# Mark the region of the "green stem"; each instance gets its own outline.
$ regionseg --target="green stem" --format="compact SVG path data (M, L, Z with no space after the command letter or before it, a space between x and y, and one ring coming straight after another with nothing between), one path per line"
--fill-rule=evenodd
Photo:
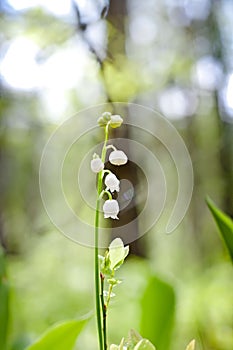
M102 325L101 314L100 295L99 274L99 260L98 256L99 256L98 246L99 236L98 232L99 224L99 207L100 201L98 196L96 205L95 226L95 287L96 307L97 323L99 342L99 350L103 350L103 340ZM101 184L99 180L99 175L98 177L98 191Z
M97 196L96 206L95 219L95 260L95 292L96 306L97 324L99 343L99 350L104 350L106 349L103 338L104 338L103 331L103 326L104 322L102 318L101 311L101 305L100 284L100 280L99 255L99 217L100 197L102 186L102 172L98 173ZM108 139L108 128L109 124L107 124L105 128L105 139L102 151L101 159L103 163L105 163L106 153L107 150L106 147Z
M101 302L102 308L103 326L103 335L104 349L107 350L107 326L106 322L107 316L107 310L106 306L104 302L104 278L105 278L101 273Z
M102 179L105 173L109 174L113 173L109 170L103 170L102 173Z
M100 200L102 198L104 194L107 194L110 201L111 199L112 201L112 195L109 191L105 190L104 190L100 193L99 198Z
M114 149L112 150L117 151L117 148L116 147L112 145L109 145L105 148L108 149Z
M105 139L102 151L101 159L104 164L106 156L107 148L108 147L106 147L108 139L109 133L108 126L109 128L109 123L108 123L105 128Z
M108 294L106 302L106 310L108 308L111 297L112 292L113 288L113 284L110 284L109 287Z

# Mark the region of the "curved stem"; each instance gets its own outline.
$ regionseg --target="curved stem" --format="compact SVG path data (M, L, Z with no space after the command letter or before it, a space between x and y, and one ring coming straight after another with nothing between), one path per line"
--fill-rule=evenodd
M112 145L109 145L105 148L108 149L114 149L112 150L117 151L117 148L116 147Z
M112 195L108 190L104 190L100 193L99 198L100 200L102 198L104 194L107 194L110 201L111 199L112 201Z
M111 171L106 169L107 170L103 169L105 170L102 170L102 178L105 176L103 175L107 173L108 174L112 174L112 172Z

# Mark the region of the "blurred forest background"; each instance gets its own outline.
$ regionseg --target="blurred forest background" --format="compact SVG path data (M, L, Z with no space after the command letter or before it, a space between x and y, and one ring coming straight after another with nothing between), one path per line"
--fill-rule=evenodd
M144 258L131 256L122 269L123 282L111 312L109 329L111 341L117 343L132 328L139 329L140 302L148 280L153 274L173 287L175 294L175 314L171 322L171 343L156 350L181 350L192 338L196 338L198 350L231 350L233 345L233 322L232 307L233 289L232 266L204 200L207 194L229 215L233 217L233 2L229 0L112 0L109 4L108 0L0 0L0 167L1 171L0 220L0 242L6 258L1 257L1 274L10 287L10 298L5 300L5 325L7 329L7 350L21 350L54 322L84 315L93 309L93 250L73 243L61 235L50 222L43 207L39 190L38 173L41 154L48 137L59 124L81 109L105 102L133 102L150 107L162 113L177 129L183 138L192 158L195 180L194 192L188 214L173 235L156 234L153 228L137 245L137 249ZM77 348L96 349L95 320L89 323L78 341ZM3 273L3 259L7 270Z

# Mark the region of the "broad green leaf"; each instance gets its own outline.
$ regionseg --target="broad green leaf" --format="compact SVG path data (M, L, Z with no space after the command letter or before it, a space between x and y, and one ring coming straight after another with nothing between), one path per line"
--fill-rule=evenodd
M209 208L215 220L220 231L222 237L228 249L231 258L233 263L233 222L229 216L228 216L218 208L216 206L213 201L209 198L207 198L206 201Z
M119 238L115 238L111 243L109 247L109 248L110 268L113 270L120 266L124 261L125 257L128 255L129 251L129 246L124 247L123 241Z
M134 350L155 350L155 347L154 346L149 340L145 339L141 339L139 343L135 346Z
M76 340L78 336L82 330L87 320L73 320L67 321L53 326L49 329L34 343L25 349L28 350L72 350L75 344Z
M141 304L141 310L140 333L144 338L149 339L155 346L159 350L169 350L171 341L172 332L174 324L175 308L175 296L173 288L168 284L158 278L154 276L149 279L148 284L144 293L142 297Z
M6 348L7 334L8 329L9 309L9 288L6 276L5 265L5 259L3 251L1 247L0 248L0 348L1 350L5 350Z
M195 340L193 339L188 345L186 348L186 350L195 350Z

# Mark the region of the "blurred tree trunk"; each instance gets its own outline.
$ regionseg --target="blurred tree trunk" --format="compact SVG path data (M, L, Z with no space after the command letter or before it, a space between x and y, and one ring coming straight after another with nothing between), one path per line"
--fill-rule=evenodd
M127 0L111 0L108 16L107 18L109 22L108 43L108 51L113 65L119 69L120 65L118 60L124 57L126 61L127 59L125 52L125 42L126 38L125 29L125 21L127 17ZM145 239L139 239L139 232L137 216L138 216L136 201L136 191L130 205L130 206L121 212L120 221L112 220L112 227L118 227L117 231L120 237L125 235L124 226L125 225L130 222L134 221L128 234L133 237L133 241L130 245L130 252L135 255L144 256L146 255ZM135 188L138 181L137 166L129 161L126 165L118 168L117 173L120 179L126 179L132 183ZM122 126L121 128L112 130L110 137L115 138L122 138L126 140L129 139L129 128ZM124 108L123 116L125 123L130 120L127 112L128 108ZM124 150L130 159L130 151L128 145Z
M224 181L223 182L224 186L222 196L222 200L223 210L233 218L233 203L232 199L233 177L233 125L225 121L219 103L219 93L218 88L213 92L214 102L214 109L213 118L219 129L219 141L220 148L218 153L219 155L219 164ZM210 13L204 25L200 26L200 23L194 21L188 29L189 34L191 33L193 42L197 38L203 36L203 28L208 28L208 31L205 30L205 36L208 40L210 44L210 50L209 55L212 56L222 64L225 74L229 68L225 65L222 39L220 32L219 24L217 18L217 12L221 5L221 1L212 0L212 4ZM198 190L202 181L199 169L194 167L195 176L195 185L193 193L193 200L190 209L193 230L194 228L195 235L201 232L203 223L202 220L204 211L202 206L200 206L200 194ZM198 150L198 143L196 136L198 133L198 125L192 117L187 128L187 143L191 152L195 156L196 150ZM194 162L198 160L201 157L199 153L196 160L194 157ZM224 82L221 81L220 88L222 88ZM225 79L224 74L223 77Z
M233 125L229 123L222 121L221 130L221 139L222 143L221 145L220 160L224 177L224 208L223 208L226 213L233 218L233 199L232 195L233 191Z
M220 136L220 163L222 170L224 181L223 205L223 209L227 214L233 218L233 202L232 198L233 180L233 125L229 122L227 122L227 119L230 118L224 110L220 107L219 102L220 91L215 91L215 100L216 110L219 122ZM213 56L221 62L225 75L227 75L230 67L227 67L224 57L225 53L219 26L219 22L217 18L218 6L223 6L222 1L220 2L213 0L213 4L211 13L208 21L210 28L212 28L210 35L211 42L212 44ZM224 82L222 82L221 87L222 88Z

